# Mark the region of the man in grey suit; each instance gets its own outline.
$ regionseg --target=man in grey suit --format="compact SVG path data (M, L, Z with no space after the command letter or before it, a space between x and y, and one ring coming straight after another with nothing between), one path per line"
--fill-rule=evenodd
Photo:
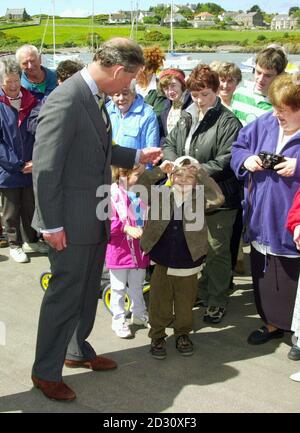
M96 195L97 187L111 184L111 164L128 168L132 167L135 163L158 162L161 156L160 149L150 148L140 151L111 145L111 125L101 97L99 106L99 93L113 94L128 86L144 63L142 50L135 42L124 38L114 38L103 44L95 55L93 62L67 80L50 94L41 111L38 123L33 159L33 175L36 205L36 210L33 223L34 227L42 231L44 238L50 245L49 258L51 265L52 277L42 303L39 322L35 360L32 373L33 384L48 397L57 400L74 400L77 396L62 380L62 366L88 368L95 371L115 369L116 362L98 355L86 340L93 328L97 306L100 280L109 233L109 220L97 217L96 210L100 200Z

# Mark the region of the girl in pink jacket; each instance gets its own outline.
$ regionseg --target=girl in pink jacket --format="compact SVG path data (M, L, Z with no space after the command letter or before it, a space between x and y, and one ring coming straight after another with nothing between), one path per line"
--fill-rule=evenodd
M111 201L112 207L111 230L111 234L107 249L106 258L106 266L109 270L110 274L111 288L111 295L110 304L113 315L112 322L112 329L119 338L128 338L132 337L130 329L126 320L125 303L125 297L127 291L131 300L131 313L132 311L131 323L148 327L148 316L143 296L143 284L145 279L146 269L149 265L149 257L143 253L140 247L140 238L143 232L143 228L146 217L147 207L137 195L129 189L136 184L140 175L145 167L140 165L130 169L113 168L115 182L111 187Z

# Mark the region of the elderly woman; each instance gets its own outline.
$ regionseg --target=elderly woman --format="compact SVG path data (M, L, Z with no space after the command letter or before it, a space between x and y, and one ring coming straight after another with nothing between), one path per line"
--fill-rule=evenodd
M13 60L1 60L0 65L0 188L3 207L3 221L9 244L11 258L20 263L28 262L27 252L36 252L43 253L47 252L47 247L38 241L37 233L32 229L31 225L34 209L34 200L32 182L32 156L34 136L29 130L28 123L32 109L37 105L37 100L29 91L22 87L20 81L21 69ZM21 221L23 230L22 235L20 229Z
M188 107L192 102L190 94L186 89L185 74L181 69L171 68L162 71L159 76L158 89L160 91L164 94L166 98L161 112L159 116L161 146L164 142L166 137L175 126L181 115L182 110Z
M144 98L140 95L136 93L134 83L133 81L129 87L125 88L119 93L112 95L112 100L107 103L107 109L112 125L112 138L118 145L136 149L142 149L146 147L159 147L159 130L157 118L152 108L144 102Z
M235 63L225 62L221 62L215 61L210 64L211 69L217 72L219 76L220 85L219 88L219 95L223 104L230 109L232 97L235 90L239 84L242 80L242 74L240 69Z
M167 137L163 147L164 159L173 160L180 156L189 155L197 159L210 175L219 185L225 197L225 203L211 214L207 215L209 250L200 282L199 300L201 300L201 304L207 307L204 317L204 322L219 323L224 316L228 298L228 289L231 278L230 240L233 226L240 200L239 191L239 185L230 167L231 151L231 145L236 139L241 125L238 119L222 104L220 99L217 95L219 87L219 81L218 74L207 65L199 64L191 73L186 82L187 88L191 94L193 104L183 111L180 119Z
M238 178L244 181L245 198L244 203L244 220L246 227L246 236L251 245L251 264L254 294L257 310L264 323L262 327L252 332L248 338L248 344L262 344L274 338L279 338L283 336L285 331L290 331L300 268L300 256L294 245L292 234L285 229L285 222L295 194L300 185L300 84L296 77L289 75L281 75L274 80L269 89L269 99L274 108L274 112L265 114L242 129L233 147L231 164Z

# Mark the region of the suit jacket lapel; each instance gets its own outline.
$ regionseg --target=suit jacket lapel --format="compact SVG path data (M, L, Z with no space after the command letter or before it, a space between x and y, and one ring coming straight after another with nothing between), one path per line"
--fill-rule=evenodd
M77 73L76 76L77 79L83 94L84 98L85 105L91 119L100 137L100 145L107 149L109 144L109 140L110 135L107 134L106 127L99 108L93 95L90 89L82 77L80 73ZM108 119L110 118L107 112L106 112Z

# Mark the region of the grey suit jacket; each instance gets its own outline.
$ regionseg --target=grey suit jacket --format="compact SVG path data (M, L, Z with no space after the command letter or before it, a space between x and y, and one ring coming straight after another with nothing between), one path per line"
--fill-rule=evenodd
M36 204L33 226L37 229L48 229L65 227L68 242L80 244L95 244L109 238L109 220L101 221L96 217L96 209L100 199L96 194L97 188L102 185L111 185L111 164L129 168L134 165L136 151L111 144L111 133L107 133L106 128L97 104L93 95L80 73L76 74L54 90L47 99L39 116L33 155L33 180Z

